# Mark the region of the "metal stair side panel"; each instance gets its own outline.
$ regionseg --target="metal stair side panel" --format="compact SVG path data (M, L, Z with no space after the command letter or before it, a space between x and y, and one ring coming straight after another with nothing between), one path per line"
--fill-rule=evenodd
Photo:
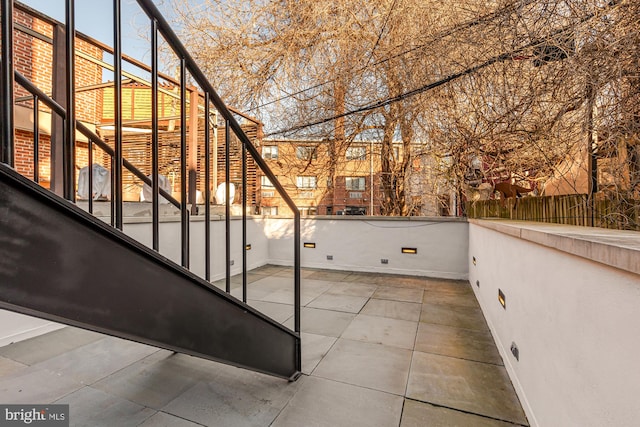
M287 378L295 378L299 373L300 339L298 335L152 251L21 176L5 165L0 164L0 308L40 317L164 348Z

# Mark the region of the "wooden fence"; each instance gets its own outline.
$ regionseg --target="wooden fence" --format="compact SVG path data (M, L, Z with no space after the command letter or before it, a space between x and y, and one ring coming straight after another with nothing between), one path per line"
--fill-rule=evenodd
M587 195L577 194L573 195L534 197L526 197L518 199L515 207L516 199L476 201L466 203L466 213L469 218L500 218L585 226L593 226L605 228L627 230L640 230L640 200L596 198L592 211L588 206Z

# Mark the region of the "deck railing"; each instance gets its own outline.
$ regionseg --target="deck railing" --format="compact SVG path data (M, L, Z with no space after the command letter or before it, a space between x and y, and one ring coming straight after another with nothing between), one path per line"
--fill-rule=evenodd
M123 156L123 76L130 76L122 69L123 59L132 62L122 51L122 21L121 0L113 0L113 56L114 130L113 143L109 143L78 120L76 108L78 91L75 85L76 70L79 54L76 49L75 0L65 0L65 22L57 26L63 30L54 49L63 50L64 61L50 65L57 68L57 77L53 79L54 90L51 97L14 68L14 0L1 0L2 26L2 53L0 67L0 161L14 167L15 162L14 83L29 93L33 117L33 178L37 183L41 156L38 114L43 106L51 112L53 121L58 121L61 138L56 142L63 157L56 160L51 157L51 170L58 168L60 195L71 202L76 202L76 171L79 167L76 157L76 130L88 140L87 146L89 189L93 188L92 166L96 147L109 159L112 180L111 201L111 222L115 228L123 230L123 172L127 171L151 188L152 248L158 252L160 247L160 201L163 197L180 210L181 226L181 265L188 269L190 265L189 219L196 201L195 178L188 169L187 105L195 102L205 119L204 134L204 181L201 185L204 200L205 230L205 279L211 281L211 185L212 179L211 158L217 147L212 142L209 118L215 115L223 120L225 139L226 266L225 271L226 291L231 292L231 259L230 162L229 148L232 136L241 144L242 198L243 301L247 302L247 226L247 172L246 163L248 156L270 181L294 214L294 331L300 333L300 214L295 204L263 159L237 120L235 112L226 106L170 26L151 0L136 0L148 18L150 27L149 48L151 55L150 73L151 109L150 125L151 143L151 168L148 176ZM177 94L171 94L178 99L179 107L178 119L180 124L179 161L180 187L177 197L160 188L159 153L159 92L167 92L159 82L159 50L160 38L170 49L178 62ZM188 93L192 93L195 86L202 97L188 99ZM89 196L89 212L93 209L92 200Z

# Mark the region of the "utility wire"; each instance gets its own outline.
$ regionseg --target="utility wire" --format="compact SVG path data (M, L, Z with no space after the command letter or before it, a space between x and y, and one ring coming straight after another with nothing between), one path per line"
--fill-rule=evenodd
M383 24L379 33L376 41L372 49L368 58L367 62L363 68L368 68L369 64L373 58L375 51L383 35L387 25L389 19L395 7L397 0L394 0L386 16Z
M513 59L525 50L537 46L545 45L549 39L555 36L566 32L574 27L583 23L593 18L596 14L591 12L576 23L567 26L550 33L547 37L533 41L521 47L506 53L491 58L475 66L466 69L460 72L452 74L444 78L404 93L340 114L313 122L273 132L265 135L266 137L286 133L295 132L310 127L326 123L347 116L377 109L436 88L457 79L474 73L493 64L507 60Z
M526 6L536 0L522 0L513 3L503 8L475 19L465 22L443 31L435 35L426 42L380 60L369 65L369 60L366 65L355 70L354 73L362 72L370 67L374 67L390 61L397 58L424 48L445 37L451 36L458 32L493 20L507 13L511 13L520 7ZM255 110L318 88L336 81L334 78L283 96L251 108L247 110L247 112ZM378 45L382 34L381 32L375 45Z

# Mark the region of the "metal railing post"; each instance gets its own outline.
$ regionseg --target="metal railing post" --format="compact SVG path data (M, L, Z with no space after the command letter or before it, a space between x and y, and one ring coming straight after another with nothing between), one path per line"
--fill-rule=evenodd
M226 253L225 288L227 293L230 293L231 289L231 282L230 284L231 276L231 251L230 247L231 245L230 236L231 232L230 227L231 214L230 203L230 182L229 184L230 176L230 133L229 122L227 119L225 122L225 255Z
M66 111L67 117L65 124L66 137L63 146L63 191L65 199L75 202L75 145L76 139L75 135L76 125L75 98L75 0L67 0L65 3L65 24L66 30L65 35L66 39L65 60L66 68L65 72L66 96Z
M89 209L89 213L93 214L93 166L92 168L93 162L93 142L89 137L88 144L88 172L89 182L88 186L89 192L88 205Z
M34 143L33 150L33 176L34 182L39 183L39 141L40 137L39 126L39 98L36 94L33 97L33 139Z
M246 211L247 203L247 165L246 167L247 158L246 145L242 142L242 217L242 289L242 296L243 302L247 303L247 228L247 215Z
M115 222L116 228L122 230L123 226L123 174L122 165L123 161L122 120L122 64L121 19L121 0L113 0L113 17L114 21L113 25L114 49L114 132L115 169L113 170L115 186Z
M13 88L14 84L13 71L14 66L13 49L13 0L2 0L2 26L1 31L2 43L0 71L0 107L1 111L0 124L1 128L0 155L0 161L14 167L14 102Z
M210 113L210 105L209 94L205 92L204 100L205 106L204 110L205 124L205 139L204 143L205 155L205 229L205 279L210 282L211 276L211 262L210 258L211 254L211 226L210 222L211 218L211 208L210 204L211 200L211 155L210 151L211 147L210 138L210 125L209 121Z
M159 128L158 105L158 34L157 21L151 18L151 105L152 130L151 153L152 157L151 162L151 179L152 183L151 187L152 201L152 246L155 251L159 251L159 174L158 170L159 166Z
M184 58L180 58L180 158L181 190L181 236L182 258L182 266L189 269L189 216L187 194L187 124L186 101L186 62Z

